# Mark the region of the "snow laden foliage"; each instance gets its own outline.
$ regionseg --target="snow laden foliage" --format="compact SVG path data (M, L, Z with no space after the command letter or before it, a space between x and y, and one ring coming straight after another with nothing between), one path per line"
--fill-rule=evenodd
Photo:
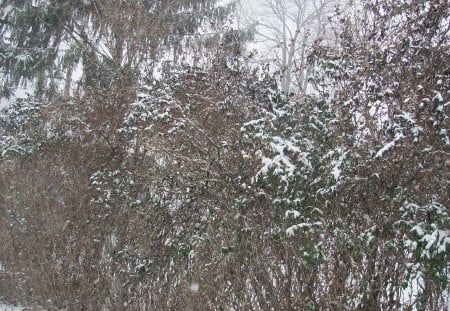
M31 153L37 149L42 141L39 141L39 134L35 133L40 131L42 113L39 101L35 101L17 100L8 107L0 112L0 135L0 153L2 157L6 157L10 154L16 154L23 155Z
M445 258L450 242L450 233L448 229L450 224L450 217L446 208L442 205L432 200L430 203L424 206L418 206L417 204L406 202L400 211L402 212L401 219L395 224L410 230L406 236L404 242L404 247L411 253L411 267L407 272L411 274L420 274L420 269L414 266L419 264L425 266L430 265L432 277L444 287L447 285L448 279L446 258ZM418 275L408 275L409 279ZM432 219L431 223L428 219Z
M222 34L222 43L211 49L207 67L170 65L158 79L140 72L138 80L125 66L108 67L108 76L92 70L93 83L73 95L37 96L15 101L0 113L0 264L0 296L49 310L74 309L97 310L198 310L312 310L444 310L448 305L450 221L449 210L449 105L449 6L445 1L382 1L368 1L330 20L337 36L330 41L318 39L308 59L315 94L284 96L268 67L250 68L244 66L240 42ZM96 4L103 10L89 16L92 23L100 22L96 14L114 15L110 2L84 1L85 6ZM138 10L127 1L124 6L134 12ZM109 23L104 35L114 28Z
M207 278L210 272L225 269L248 269L246 273L251 276L251 266L240 267L255 250L250 240L258 241L261 228L271 231L270 218L259 224L262 215L257 207L247 205L248 194L252 193L252 177L257 162L250 156L254 143L245 137L240 130L263 105L272 105L273 100L267 94L278 94L272 85L266 85L258 72L235 71L225 67L205 71L189 68L177 70L163 80L140 88L136 100L125 114L122 126L115 131L126 143L122 160L116 167L105 167L90 176L91 190L94 195L92 201L100 233L96 234L95 242L104 245L106 252L101 255L106 263L113 257L118 266L107 265L109 273L126 280L129 291L126 303L142 303L150 292L155 302L165 300L168 305L175 305L187 294L183 291L198 283L197 291L208 292L226 283L225 290L234 293L240 293L241 282L247 282L247 277L235 280L219 273L213 280ZM239 306L242 298L232 296L226 299L207 301L213 310L215 305L232 304ZM167 292L163 295L160 291L161 286L169 286L177 295ZM253 288L248 290L248 295L255 295L264 289ZM202 289L201 282L207 279L210 285ZM250 187L245 189L242 184L246 184ZM215 297L212 292L207 297Z
M64 100L60 97L56 97L51 100L45 100L41 97L35 96L29 96L28 98L12 100L9 105L0 111L0 156L4 159L9 159L14 157L34 154L53 147L59 144L84 144L89 145L92 138L92 132L87 123L87 119L89 115L81 103L77 103L73 100Z
M349 224L349 231L339 227L339 235L350 252L347 261L360 261L366 272L349 269L346 279L349 289L344 295L352 295L364 305L374 304L407 308L439 310L447 305L449 269L448 246L449 226L448 222L449 148L448 144L450 85L448 61L450 41L448 23L450 15L448 1L370 1L352 16L341 16L339 21L341 26L339 48L329 47L319 42L309 58L316 68L313 78L318 94L330 100L332 108L340 120L338 128L340 147L352 160L352 170L347 171L334 200L334 207L342 210L334 220ZM357 284L359 279L366 284L362 292L352 292L352 284ZM345 231L361 239L362 244L348 235L344 235ZM397 257L392 263L385 260L388 256ZM375 284L383 284L382 290L376 289Z

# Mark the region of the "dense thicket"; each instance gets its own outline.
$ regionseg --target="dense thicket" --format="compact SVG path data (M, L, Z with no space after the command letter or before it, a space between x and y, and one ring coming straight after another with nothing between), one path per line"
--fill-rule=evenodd
M32 97L12 100L0 114L0 297L51 310L440 310L449 305L450 183L449 105L450 101L450 5L447 0L415 1L374 0L361 3L329 20L336 31L333 41L317 39L308 56L309 82L316 90L309 95L301 93L286 98L268 64L249 68L244 47L245 33L220 26L226 10L204 1L69 1L5 2L0 22L2 75L14 90L14 79L27 79L37 92ZM60 51L45 62L33 54L22 69L22 52L48 48L52 43L59 49L74 43L74 61L82 75L76 88L72 87L72 69L59 65ZM190 27L177 28L174 15L187 17ZM64 79L48 89L55 73L64 73ZM28 29L20 27L20 18L37 22ZM188 48L191 36L202 40ZM43 37L28 36L39 30ZM162 75L153 74L160 67Z

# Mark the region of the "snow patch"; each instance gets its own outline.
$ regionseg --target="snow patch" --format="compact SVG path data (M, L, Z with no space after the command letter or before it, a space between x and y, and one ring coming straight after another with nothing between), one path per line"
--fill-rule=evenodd
M294 225L290 226L287 230L286 228L286 234L289 236L293 236L297 230L302 229L308 229L314 227L320 227L322 226L322 222L316 222L312 223L301 223Z
M189 290L194 293L197 293L199 290L199 284L197 283L191 283L189 286Z
M296 210L287 210L285 213L285 218L289 218L292 215L293 218L295 219L299 217L300 217L300 212L299 212Z

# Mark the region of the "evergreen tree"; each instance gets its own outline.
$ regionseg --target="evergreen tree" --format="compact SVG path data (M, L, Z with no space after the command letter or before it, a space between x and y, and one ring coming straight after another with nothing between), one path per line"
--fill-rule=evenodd
M31 82L37 93L64 87L67 95L69 95L75 69L81 68L83 75L80 92L86 91L86 87L96 88L121 89L130 87L143 76L151 76L155 67L165 55L170 52L175 60L188 49L192 49L195 44L201 44L197 31L201 26L210 23L220 24L230 13L233 7L233 3L226 6L216 6L214 1L199 1L195 0L177 1L158 1L142 0L130 2L121 0L113 1L94 0L90 1L7 1L0 3L2 12L0 28L1 43L0 50L2 56L0 65L3 69L4 95L8 95L18 83ZM197 38L197 43L191 38Z

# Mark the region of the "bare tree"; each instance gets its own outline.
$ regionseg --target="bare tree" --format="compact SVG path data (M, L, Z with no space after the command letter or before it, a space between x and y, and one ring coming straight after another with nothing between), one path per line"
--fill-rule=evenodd
M310 71L307 62L308 49L316 40L323 39L326 29L325 24L326 18L334 12L338 1L334 0L314 0L310 1L302 0L261 0L255 8L252 8L252 12L247 8L243 9L244 21L256 25L256 40L258 45L263 47L263 58L268 59L273 62L280 74L280 81L282 92L286 95L291 91L296 91L307 92L308 86L308 78Z

